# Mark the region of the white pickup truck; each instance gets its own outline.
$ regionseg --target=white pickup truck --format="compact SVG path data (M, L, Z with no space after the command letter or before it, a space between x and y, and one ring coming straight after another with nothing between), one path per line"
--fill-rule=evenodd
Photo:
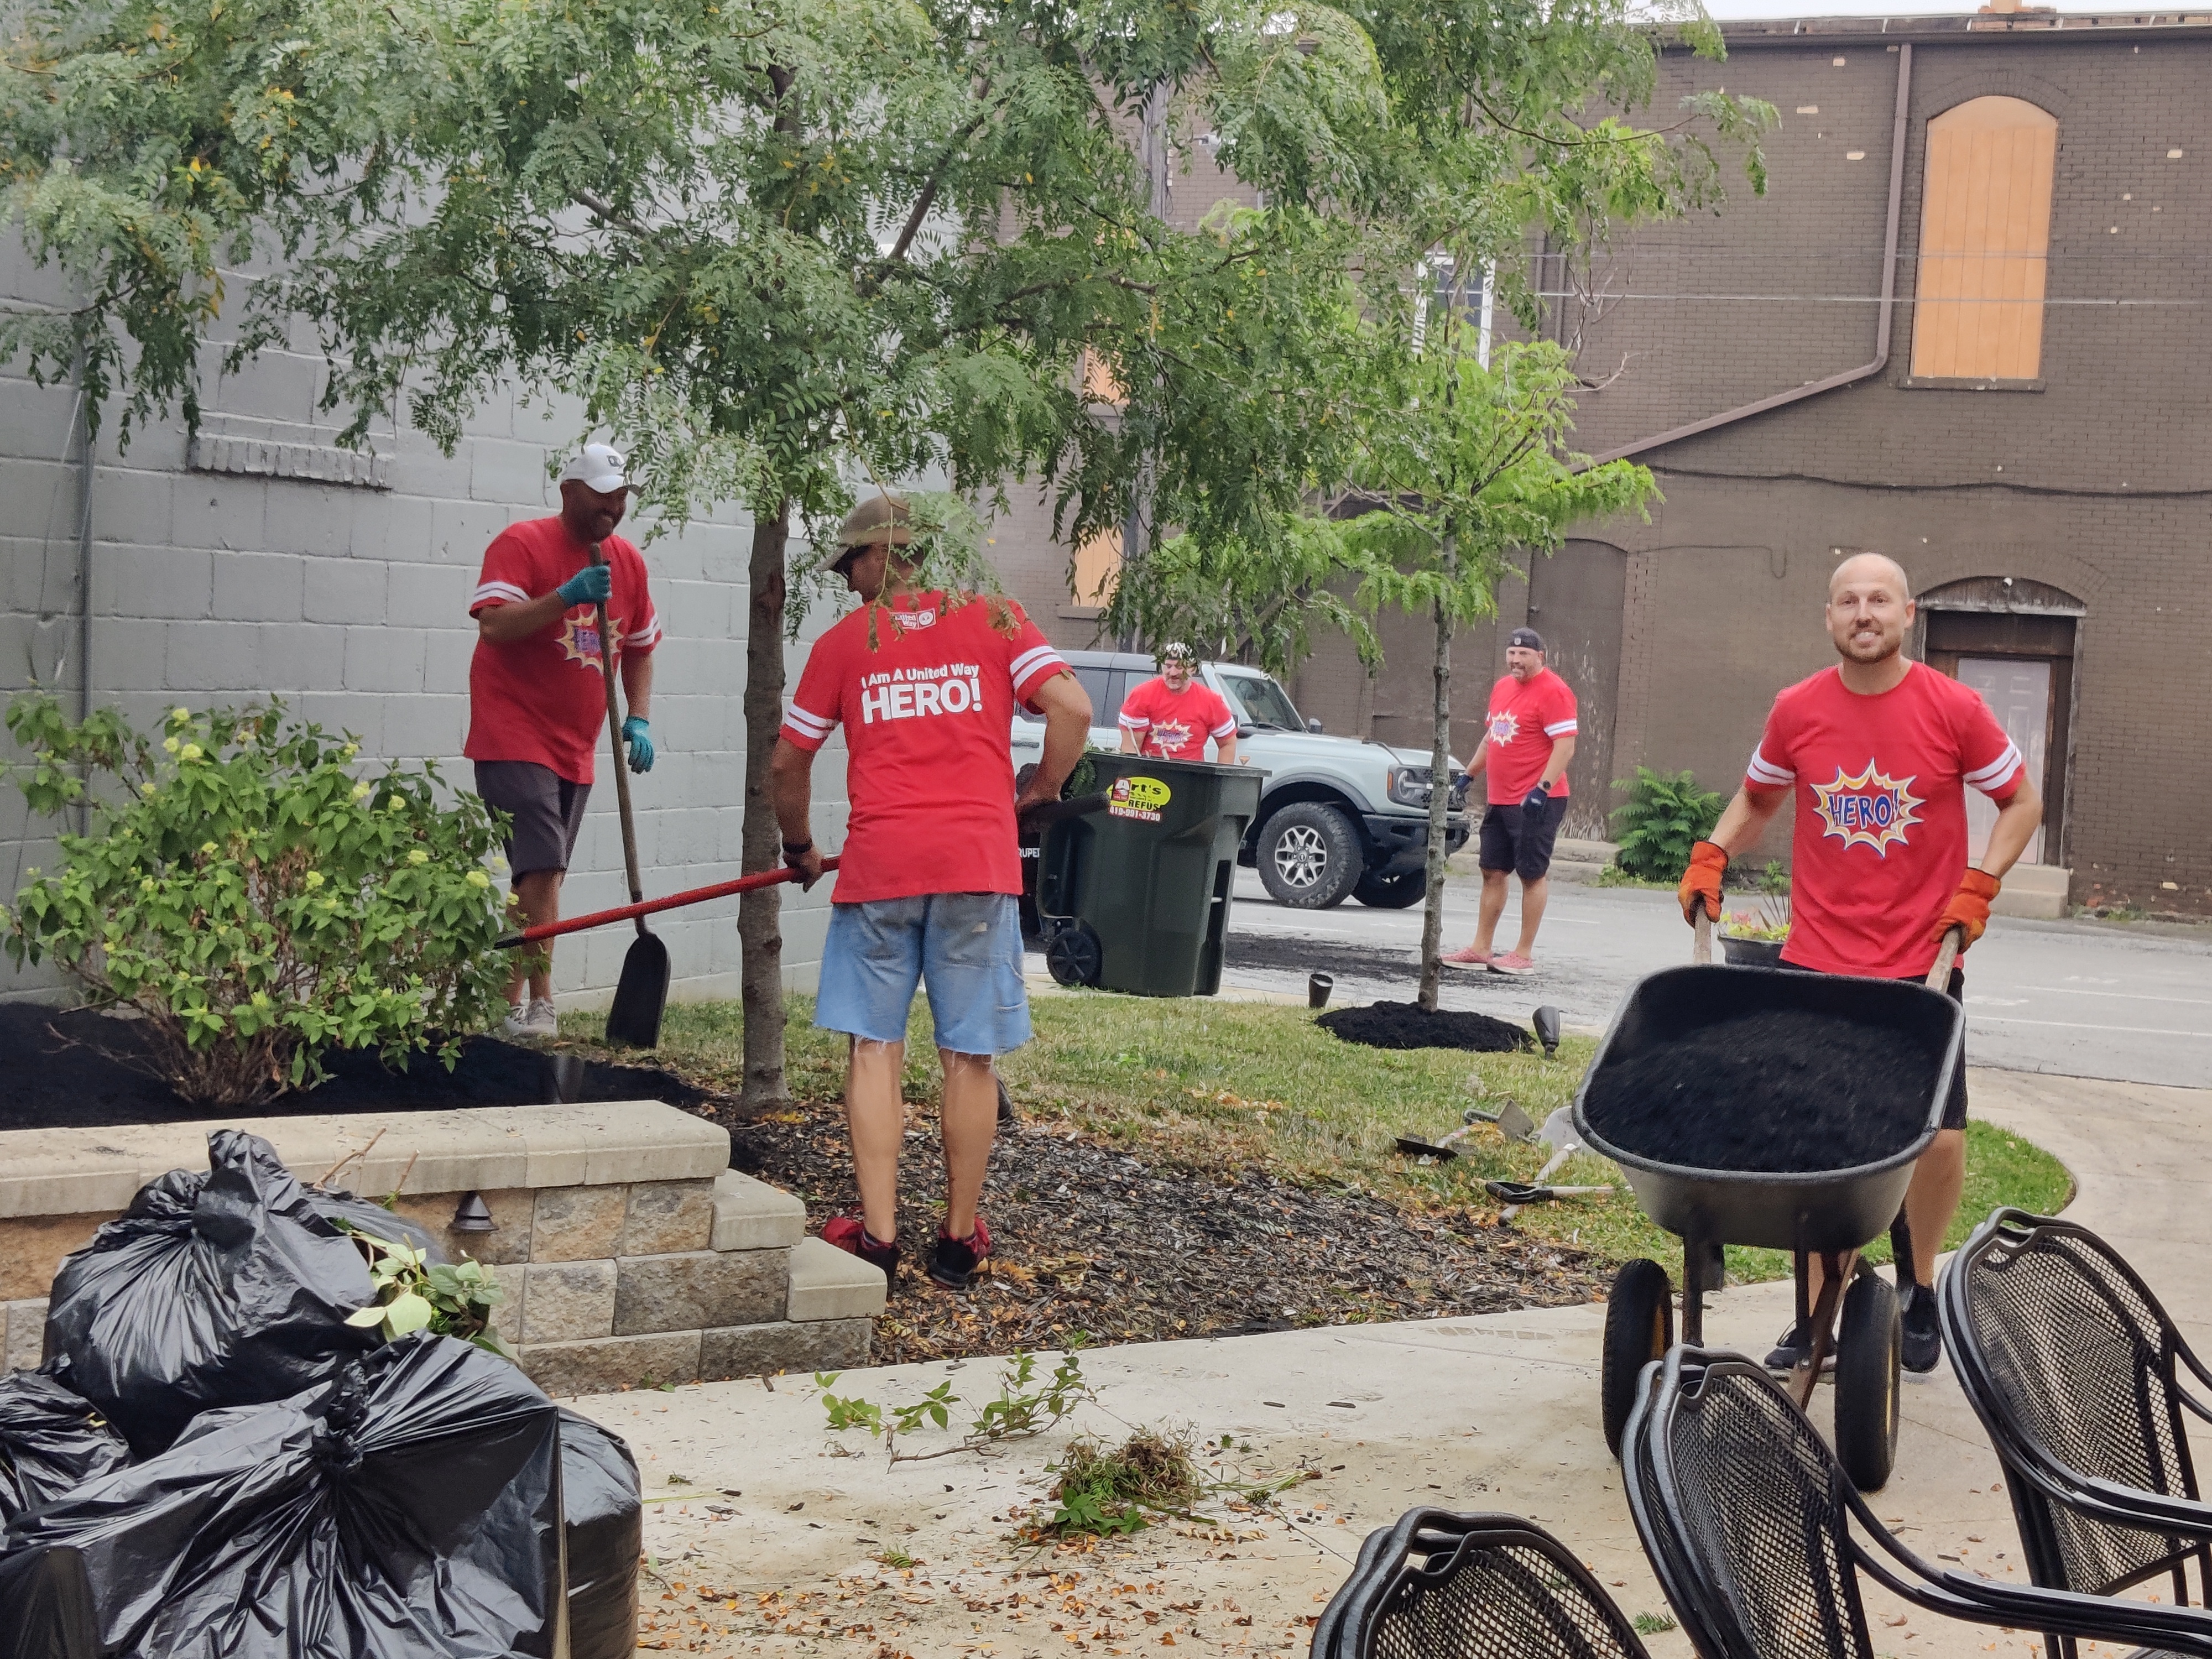
M1260 669L1206 661L1197 671L1203 681L1223 696L1237 719L1240 756L1267 774L1259 815L1246 838L1239 861L1256 867L1270 894L1281 903L1298 908L1327 908L1351 897L1379 908L1407 908L1425 896L1430 754L1323 732L1320 721L1304 720L1280 684ZM1093 708L1092 747L1119 748L1118 714L1127 693L1158 672L1149 654L1072 650L1062 653L1090 695ZM1456 851L1468 839L1467 774L1454 759L1447 851ZM1016 771L1042 757L1042 720L1018 715L1012 723L1012 750Z

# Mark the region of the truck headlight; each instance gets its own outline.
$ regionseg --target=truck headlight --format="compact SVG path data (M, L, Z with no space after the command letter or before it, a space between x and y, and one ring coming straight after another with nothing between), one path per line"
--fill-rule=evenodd
M1390 769L1387 777L1387 793L1392 801L1405 805L1425 808L1429 805L1431 795L1431 774L1427 768L1404 768Z

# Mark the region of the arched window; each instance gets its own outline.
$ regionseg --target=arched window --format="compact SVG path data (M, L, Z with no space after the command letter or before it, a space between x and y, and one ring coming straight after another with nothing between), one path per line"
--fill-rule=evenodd
M2038 379L2057 123L2055 116L2019 98L1991 95L1963 102L1929 121L1911 372L1916 380L2029 380Z

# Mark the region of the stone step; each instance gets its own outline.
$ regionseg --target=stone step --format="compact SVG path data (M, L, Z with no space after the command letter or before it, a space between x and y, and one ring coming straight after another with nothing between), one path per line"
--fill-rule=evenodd
M2070 868L2021 863L2004 876L2000 893L1991 904L1992 915L2046 920L2062 919L2069 914Z
M410 1113L367 1113L0 1133L0 1370L40 1364L48 1286L64 1256L82 1247L147 1182L174 1167L204 1167L206 1136L216 1127L237 1127L270 1142L295 1176L376 1195L398 1188L394 1210L426 1228L456 1260L466 1254L484 1263L505 1294L495 1321L535 1382L555 1395L866 1364L888 1288L879 1270L805 1233L805 1209L799 1199L730 1168L727 1131L663 1103L652 1101ZM494 1220L491 1232L453 1232L458 1205L480 1196Z
M1553 856L1548 873L1551 880L1572 884L1584 884L1595 881L1618 853L1617 845L1609 842L1563 836L1555 841ZM1472 844L1446 860L1448 879L1472 882L1480 879L1477 852Z

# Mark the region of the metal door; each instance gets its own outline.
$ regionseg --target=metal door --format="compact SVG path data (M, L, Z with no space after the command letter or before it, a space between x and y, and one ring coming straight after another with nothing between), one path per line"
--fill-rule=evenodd
M1957 679L1980 693L2025 759L2027 777L2040 785L2045 775L2051 717L2052 664L2050 659L1960 656L1957 665ZM1977 789L1966 790L1970 861L1978 861L1985 851L1999 809ZM2021 857L2025 863L2041 864L2045 830L2039 824Z
M1613 756L1626 591L1626 552L1595 540L1569 540L1552 557L1534 559L1529 579L1529 623L1546 640L1547 665L1565 678L1579 702L1577 750L1567 770L1571 795L1562 832L1573 836L1604 838L1612 805Z

